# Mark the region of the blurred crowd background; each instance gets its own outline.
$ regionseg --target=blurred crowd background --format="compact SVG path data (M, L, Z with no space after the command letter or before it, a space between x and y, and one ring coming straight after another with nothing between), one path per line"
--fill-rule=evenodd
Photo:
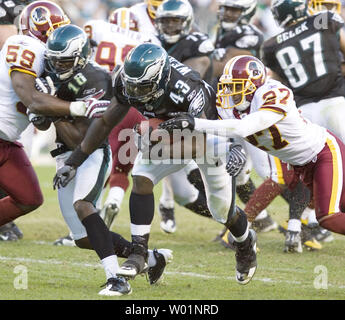
M81 26L89 19L102 19L106 20L110 12L115 9L121 7L129 7L137 3L143 2L143 0L94 0L90 1L84 0L55 0L55 2L59 3L65 10L74 24ZM212 37L213 32L215 28L217 16L217 0L189 0L193 7L194 8L195 20L201 31L207 33ZM257 26L264 34L265 39L275 35L280 31L274 20L270 8L271 0L258 0L258 6L254 17L251 22ZM343 16L344 19L345 14Z
M139 0L94 0L90 1L82 0L54 0L62 6L71 19L72 23L82 26L84 22L90 19L106 19L111 11L117 8L126 6L129 7L137 3L144 2ZM211 35L215 28L217 16L217 0L190 0L194 9L195 20L201 31ZM273 19L270 9L270 0L259 0L256 14L251 22L257 25L259 29L263 32L266 38L271 36L277 33L278 28Z

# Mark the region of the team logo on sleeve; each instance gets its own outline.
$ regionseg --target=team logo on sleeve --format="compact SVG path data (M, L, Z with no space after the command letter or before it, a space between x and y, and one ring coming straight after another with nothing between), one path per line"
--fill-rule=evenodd
M204 93L202 89L199 90L199 91L191 102L189 108L188 112L194 117L200 114L204 108L205 104L205 98Z

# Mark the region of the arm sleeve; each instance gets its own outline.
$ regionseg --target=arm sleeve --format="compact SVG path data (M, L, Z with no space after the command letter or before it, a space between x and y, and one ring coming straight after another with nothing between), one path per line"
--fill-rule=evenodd
M195 130L207 133L228 137L241 137L243 138L268 128L283 118L284 114L280 113L276 113L268 110L262 110L250 114L241 120L237 119L213 120L199 119L195 118Z

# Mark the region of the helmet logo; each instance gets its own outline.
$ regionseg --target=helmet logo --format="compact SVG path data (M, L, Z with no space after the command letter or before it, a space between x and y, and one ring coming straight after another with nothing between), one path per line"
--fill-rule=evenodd
M40 25L42 25L48 22L49 22L50 17L50 13L48 9L44 7L37 7L36 9L35 7L31 14L31 18L35 24Z
M247 66L247 73L249 77L250 78L254 79L258 79L263 75L264 71L261 65L255 61L250 61Z

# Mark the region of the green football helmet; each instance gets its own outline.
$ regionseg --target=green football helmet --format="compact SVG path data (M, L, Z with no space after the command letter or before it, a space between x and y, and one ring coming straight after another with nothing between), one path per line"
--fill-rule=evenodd
M271 6L271 10L273 15L279 26L283 28L288 25L292 23L296 22L304 18L309 14L307 12L308 8L306 0L273 0Z
M131 103L152 104L162 97L165 91L167 84L170 79L171 68L167 52L160 46L150 43L143 43L134 48L127 54L121 73L121 77L124 88L124 95Z
M217 0L218 8L217 17L219 22L221 26L224 30L228 31L234 28L239 24L248 24L251 19L254 15L256 11L257 4L257 0Z
M192 28L194 18L193 9L190 3L186 0L165 0L157 9L156 13L155 24L158 31L160 40L167 43L171 44L175 43L183 37L189 34Z
M53 72L59 80L65 81L71 78L75 74L85 67L89 60L91 53L91 48L89 40L84 30L77 26L70 24L58 28L48 37L47 44L47 48L45 56L47 61L49 71Z

